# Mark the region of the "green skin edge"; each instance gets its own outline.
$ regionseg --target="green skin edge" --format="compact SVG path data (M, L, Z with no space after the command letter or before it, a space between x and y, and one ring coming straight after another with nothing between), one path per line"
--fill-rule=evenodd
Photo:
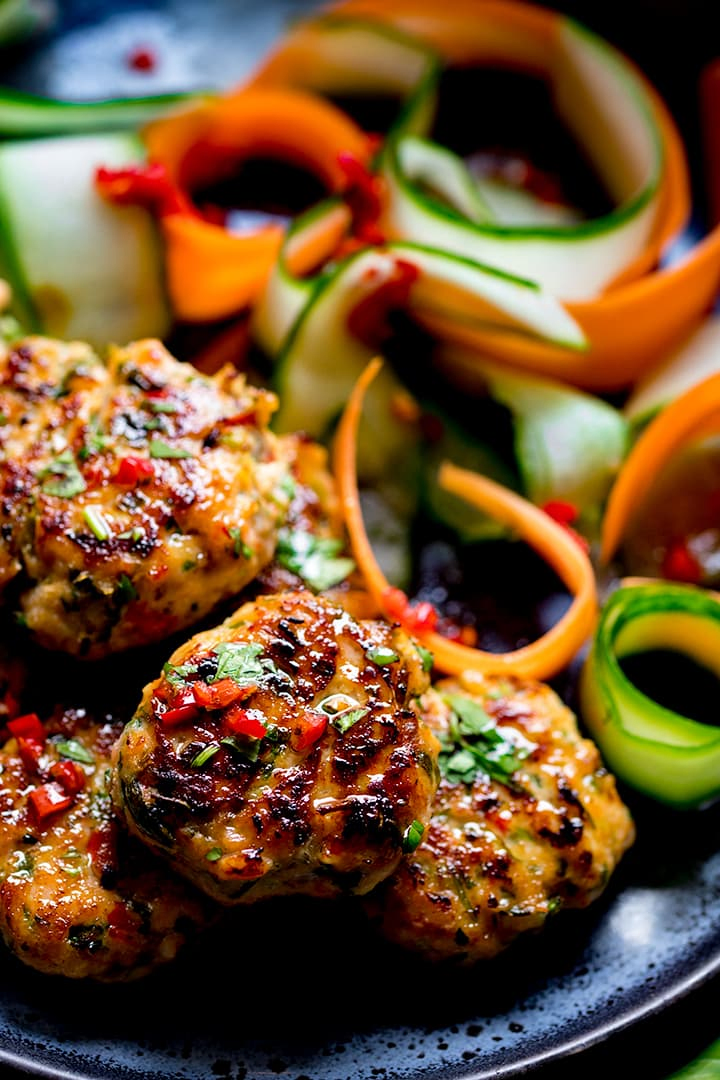
M609 759L610 766L619 778L658 801L680 809L693 809L704 805L720 796L720 775L714 787L701 777L694 788L686 784L684 794L670 792L666 786L671 779L661 767L693 763L702 769L720 754L720 729L693 720L665 708L638 690L623 673L614 650L614 642L621 630L635 618L656 614L660 617L674 613L720 621L720 604L709 595L693 587L663 583L617 589L603 609L590 652L581 677L581 711L592 736ZM630 732L625 727L617 703L618 698L626 700L651 723L655 717L658 724L697 740L695 745L676 746L663 741L660 726L656 740ZM657 778L637 782L634 762L645 759L649 755L658 756Z

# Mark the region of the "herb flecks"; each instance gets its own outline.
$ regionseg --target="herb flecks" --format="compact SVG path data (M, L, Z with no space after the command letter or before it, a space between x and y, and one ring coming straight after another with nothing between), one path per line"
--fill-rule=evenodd
M311 588L317 592L322 592L344 581L355 568L353 559L338 556L343 548L343 541L336 538L322 538L305 531L284 528L279 531L276 556L278 563L291 572L296 574Z
M368 660L379 666L387 666L400 660L400 655L390 647L377 646L366 649L365 654Z
M151 458L160 459L186 459L192 456L189 452L179 447L172 446L161 439L154 438L150 441L149 448L149 453Z
M407 828L403 834L402 843L402 850L404 854L409 854L415 851L422 839L425 829L421 822L415 819Z
M43 481L42 490L45 494L63 498L71 498L85 491L87 486L70 449L66 449L53 460L38 474L38 478Z
M501 732L493 718L475 701L461 695L448 695L444 699L451 711L448 732L441 739L441 752L439 758L441 773L452 783L464 783L471 786L479 773L484 773L492 779L505 784L510 783L514 774L533 749L533 745L516 732L511 739Z

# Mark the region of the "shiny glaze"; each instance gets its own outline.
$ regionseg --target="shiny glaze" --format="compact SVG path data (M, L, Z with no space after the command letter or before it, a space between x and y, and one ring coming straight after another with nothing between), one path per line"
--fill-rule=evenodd
M0 593L18 603L27 626L41 644L91 658L160 639L199 620L221 601L237 595L273 557L277 528L287 509L287 465L267 425L276 403L274 395L251 387L229 366L211 378L172 358L158 341L148 340L112 350L103 362L86 345L30 337L3 349L0 365ZM65 496L47 491L59 477L47 469L66 470L81 489ZM141 474L133 480L121 476L126 459L140 463ZM100 513L100 537L87 518Z
M219 742L227 733L227 711L202 709L186 724L163 726L163 711L175 692L166 674L147 687L140 707L117 746L115 796L133 830L208 893L225 903L248 902L271 895L299 893L323 897L366 892L394 870L401 856L403 835L415 819L426 820L436 781L436 740L419 720L415 700L428 686L417 649L403 631L380 622L356 621L339 606L305 591L262 597L243 606L220 627L197 635L173 654L169 664L198 666L188 683L212 676L217 647L227 643L259 645L276 672L262 679L242 700L243 709L272 726L270 735L260 740L256 761ZM335 694L346 694L367 713L343 733L330 722L313 744L296 749L309 716L318 718L322 701ZM366 654L377 646L393 650L397 660L380 666ZM219 748L204 765L192 766L199 752L213 744Z
M480 771L471 785L441 780L433 805L431 822L415 852L406 858L389 882L368 899L368 911L385 937L432 960L449 960L463 964L491 958L523 933L541 928L549 916L561 908L585 907L600 895L622 855L634 840L634 825L594 744L579 735L574 715L548 686L505 676L485 677L467 674L463 680L443 680L422 699L425 721L440 736L447 731L449 711L443 695L464 694L478 703L496 721L499 731L513 729L534 746L512 778L512 785L500 783Z
M121 726L110 719L94 721L81 710L58 710L46 725L48 738L38 772L28 769L18 753L17 741L11 737L0 750L0 931L5 943L23 962L47 974L111 981L129 979L146 974L154 967L173 959L184 942L208 920L209 908L203 898L118 828L108 792L110 752ZM74 740L93 756L93 763L80 765L86 781L70 808L38 822L28 796L49 777L51 765L61 759L54 737Z

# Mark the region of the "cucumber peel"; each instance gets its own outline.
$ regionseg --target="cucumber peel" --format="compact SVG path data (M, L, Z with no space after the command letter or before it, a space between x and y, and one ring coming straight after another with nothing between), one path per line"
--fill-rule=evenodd
M697 808L720 797L720 728L687 718L660 705L637 689L623 673L619 661L626 656L656 649L671 649L686 655L720 676L720 602L711 594L692 586L658 582L620 588L606 602L580 679L580 703L582 716L612 771L625 782L650 797L678 808Z
M683 343L636 385L624 408L625 415L635 430L643 426L668 404L708 377L720 371L720 315L711 315Z
M170 317L164 291L162 251L154 222L145 210L135 207L117 207L106 204L94 190L94 173L97 165L121 165L144 160L144 149L138 137L128 132L4 142L0 147L0 267L13 291L13 312L26 329L66 339L81 338L100 348L110 342L123 343L143 337L163 337L168 330Z
M658 212L663 161L662 141L647 92L638 76L615 49L569 19L562 18L557 55L548 56L548 76L555 92L556 107L594 164L618 206L602 217L586 221L558 220L524 223L493 218L481 185L476 189L487 210L484 221L468 212L457 198L447 198L447 171L457 177L465 167L459 158L426 139L408 142L407 114L399 119L382 150L381 163L389 194L384 224L390 235L439 248L532 280L568 301L593 298L640 253L648 240ZM428 135L416 118L432 116L437 88L430 77L416 92L412 110L414 135ZM433 99L427 109L422 110L422 95Z
M200 93L173 93L151 96L82 102L51 99L3 87L0 91L0 137L31 137L88 133L105 133L115 130L137 129L149 122L171 114L185 107L208 99L211 95Z

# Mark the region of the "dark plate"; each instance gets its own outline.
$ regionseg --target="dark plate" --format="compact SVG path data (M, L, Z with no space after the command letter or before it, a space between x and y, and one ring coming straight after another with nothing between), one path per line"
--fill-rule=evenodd
M501 1078L530 1073L536 1078L603 1074L643 1055L631 1072L648 1080L666 1075L716 1033L703 1018L720 974L720 807L697 814L674 814L628 794L640 835L602 900L586 913L565 913L540 937L523 943L500 959L469 973L427 967L376 942L356 907L285 901L235 913L173 966L134 986L98 988L35 975L6 954L0 955L0 1062L9 1069L53 1076L111 1080L287 1077L296 1080L369 1080L374 1077ZM87 97L232 83L251 69L289 18L307 4L217 0L106 4L64 2L60 32L10 56L4 77L24 87L59 96ZM637 5L624 8L623 35L615 33L607 5L575 11L629 50L650 71L678 112L695 108L693 86L706 39L686 3L682 8ZM531 559L514 572L514 598L500 598L500 607L547 592ZM138 45L153 47L161 62L151 74L129 71L126 54ZM680 40L685 65L670 82L666 59ZM694 110L685 124L692 152L697 145ZM653 45L642 31L652 7Z

